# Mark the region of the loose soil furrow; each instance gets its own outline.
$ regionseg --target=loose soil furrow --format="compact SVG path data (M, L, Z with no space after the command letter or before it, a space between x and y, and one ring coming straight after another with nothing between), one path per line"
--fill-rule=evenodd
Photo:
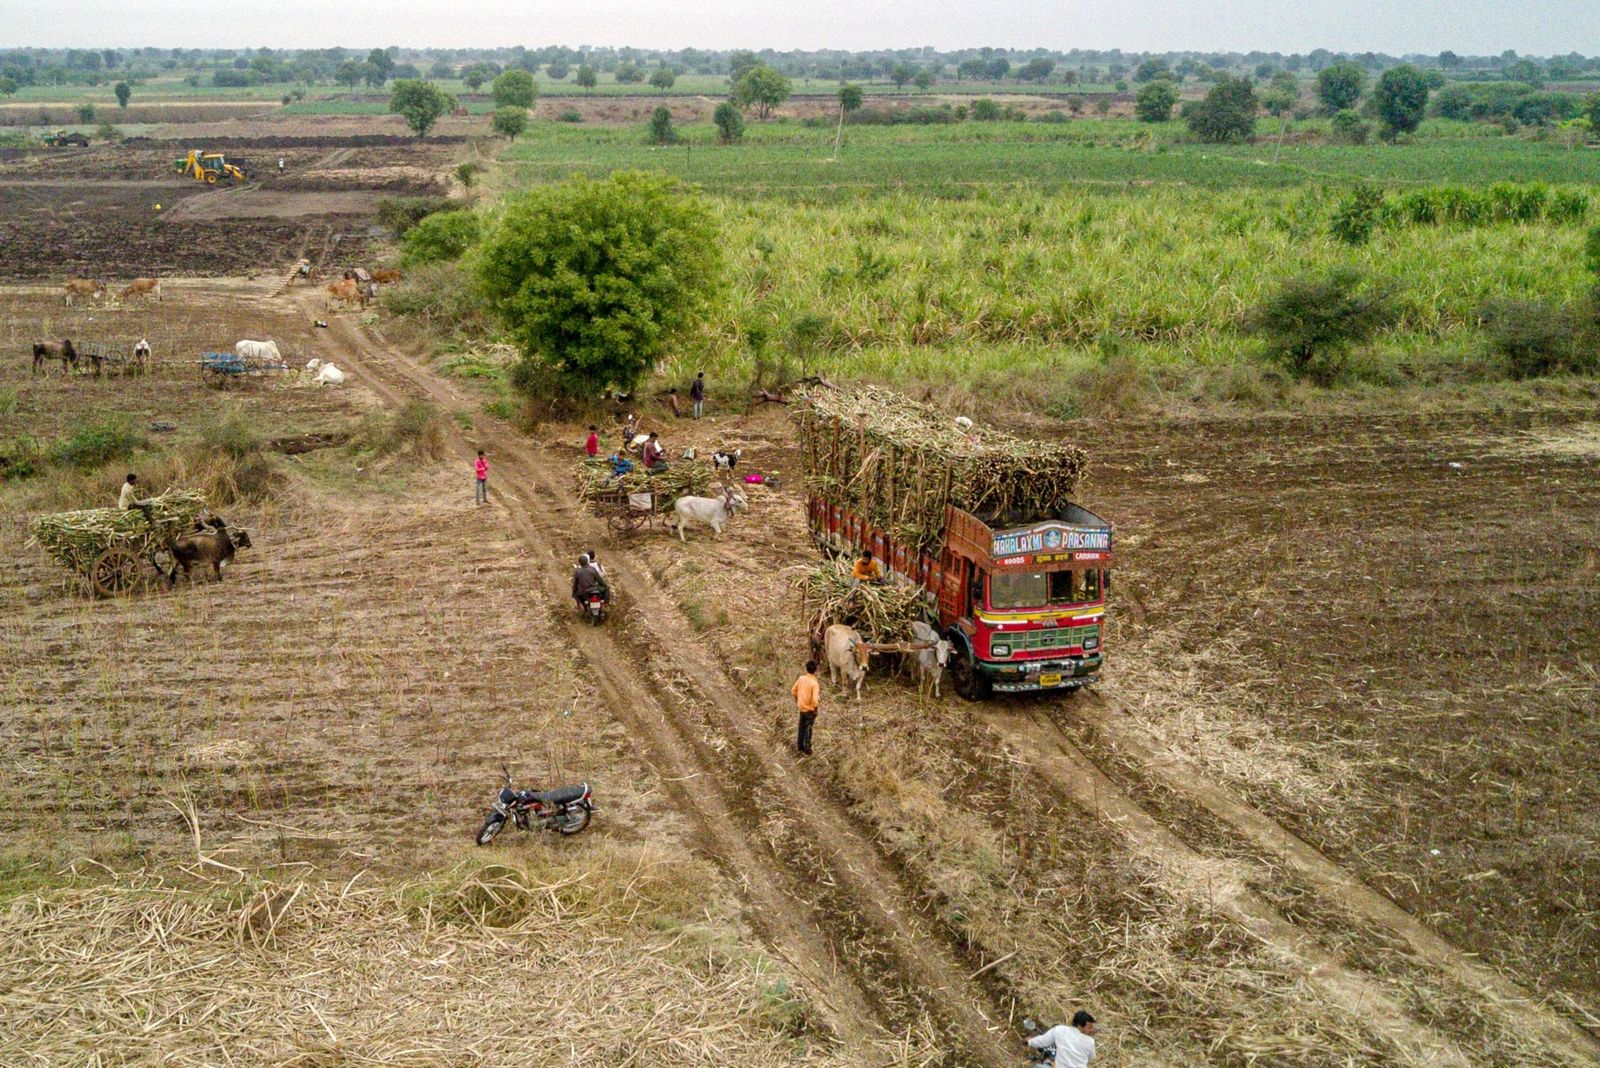
M837 887L846 916L813 915L819 926L791 922L766 933L807 950L794 964L808 973L837 954L851 970L859 1001L885 1006L905 1001L935 1019L958 1050L958 1063L1007 1064L1000 1048L1003 1028L980 1012L988 998L964 974L972 969L921 920L897 873L875 846L806 779L788 757L777 755L762 726L768 718L737 691L717 663L683 638L692 628L629 553L612 551L612 558L628 575L627 593L656 640L656 656L693 685L705 699L697 709L729 745L723 753L699 748L693 725L660 706L649 678L636 667L632 650L621 649L608 632L574 629L573 637L618 716L631 723L655 751L664 779L703 776L701 789L676 791L708 835L708 847L756 890L757 922L772 925L793 908L783 900L820 883ZM537 553L550 557L548 596L564 599L567 568L553 556L579 533L594 530L593 520L581 519L567 492L553 488L542 472L540 454L506 434L500 439L494 484L517 486L522 501L539 503L537 509L505 508ZM345 319L337 320L335 337L348 341L350 361L391 404L401 396L426 397L453 409L467 401L399 352L378 348ZM737 828L734 813L756 804L749 788L773 792L815 855L786 854L751 843L750 834ZM743 787L722 781L730 754L742 761ZM464 460L471 452L459 438L455 444ZM762 860L753 866L739 863L753 854Z
M1040 714L1026 715L1013 710L983 713L984 719L1013 749L1028 756L1062 798L1120 827L1130 847L1164 869L1176 881L1193 887L1206 886L1211 904L1285 958L1300 963L1308 980L1330 1001L1360 1020L1401 1055L1405 1064L1467 1066L1468 1058L1452 1039L1414 1021L1395 998L1368 976L1346 967L1313 938L1286 919L1238 878L1230 865L1204 857L1133 801Z
M1104 741L1121 750L1138 768L1184 799L1211 814L1264 853L1280 860L1307 886L1363 920L1400 938L1411 954L1457 986L1474 994L1505 1026L1530 1035L1538 1045L1562 1053L1579 1063L1600 1057L1600 1042L1561 1016L1547 1010L1521 985L1465 954L1269 816L1198 772L1191 762L1169 753L1159 753L1141 738L1126 711L1113 700L1090 693L1073 704L1072 713L1088 722ZM1069 736L1056 724L1035 720L1036 729L1050 732L1056 745L1077 751Z

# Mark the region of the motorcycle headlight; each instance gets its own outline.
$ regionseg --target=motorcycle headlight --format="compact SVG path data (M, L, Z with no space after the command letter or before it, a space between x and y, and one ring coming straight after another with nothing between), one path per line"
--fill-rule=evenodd
M1011 652L1009 644L997 643L991 645L991 655L997 658L1004 658L1009 656Z

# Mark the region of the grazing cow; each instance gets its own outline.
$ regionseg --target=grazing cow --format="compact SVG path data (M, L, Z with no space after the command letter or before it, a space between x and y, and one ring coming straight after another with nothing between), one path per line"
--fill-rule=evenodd
M924 622L918 621L912 624L913 635L919 644L931 643L931 648L924 648L916 651L915 667L919 683L919 692L931 692L935 698L941 697L941 679L948 662L952 644L941 637L936 629Z
M42 373L44 362L49 359L61 359L64 374L69 374L76 365L78 354L70 340L64 339L59 342L35 342L32 347L32 369L35 374Z
M673 506L677 519L677 531L680 541L687 541L684 532L690 520L712 527L718 537L728 520L739 508L747 505L746 497L725 485L719 490L717 498L690 496L678 497Z
M66 304L70 307L74 297L98 299L104 296L106 287L103 281L75 277L69 279L65 284L65 292Z
M378 269L373 271L371 275L373 282L380 284L392 284L400 282L403 276L401 271L397 269Z
M127 300L133 297L147 298L153 293L158 303L162 302L161 280L157 278L137 278L122 290L119 295L119 299Z
M139 374L148 374L150 370L152 361L152 349L147 339L141 338L132 351L132 366Z
M252 547L249 535L245 530L229 531L222 517L213 517L205 522L213 530L189 533L175 539L169 548L176 563L168 577L169 585L175 584L179 566L187 577L195 564L210 565L218 582L222 581L222 567L231 561L238 549Z
M335 302L346 304L359 303L364 306L365 300L363 293L358 283L353 279L343 279L326 286L327 303L330 308Z
M712 457L714 467L720 472L731 472L737 464L742 455L742 448L736 448L730 452L721 450L713 452Z
M827 627L824 633L824 647L829 669L831 682L837 684L842 676L845 682L854 685L857 700L861 700L861 688L869 663L871 648L853 628L839 624L834 624Z
M246 340L237 341L235 348L236 355L242 360L278 364L284 363L275 341L270 340L262 341Z

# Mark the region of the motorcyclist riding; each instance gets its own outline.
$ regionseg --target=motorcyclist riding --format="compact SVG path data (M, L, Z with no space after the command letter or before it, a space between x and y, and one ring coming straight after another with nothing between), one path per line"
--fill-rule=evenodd
M580 611L586 611L590 597L597 594L604 600L609 600L609 593L601 576L591 564L588 554L581 554L573 573L571 595Z
M1096 1029L1094 1017L1087 1011L1079 1010L1073 1015L1071 1025L1059 1025L1027 1040L1029 1046L1036 1050L1054 1050L1053 1065L1057 1068L1086 1068L1095 1055L1095 1042L1092 1036Z

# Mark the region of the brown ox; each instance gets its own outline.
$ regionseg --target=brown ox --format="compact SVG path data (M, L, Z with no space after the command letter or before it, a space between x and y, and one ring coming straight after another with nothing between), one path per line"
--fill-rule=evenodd
M35 342L32 347L32 369L35 374L42 372L45 361L52 359L60 359L64 374L70 374L78 358L78 354L70 340L64 339L59 342Z
M372 279L375 283L382 284L391 284L400 282L402 279L402 272L396 269L377 269L372 272Z
M158 303L162 301L161 281L157 278L137 278L121 291L118 298L125 300L134 297L140 297L147 298L153 293Z
M105 294L105 285L102 281L75 277L69 279L65 284L65 293L66 303L69 308L74 297L85 297L97 299Z
M326 286L327 301L330 306L336 302L347 304L358 303L364 305L365 300L359 285L354 279L344 279Z

